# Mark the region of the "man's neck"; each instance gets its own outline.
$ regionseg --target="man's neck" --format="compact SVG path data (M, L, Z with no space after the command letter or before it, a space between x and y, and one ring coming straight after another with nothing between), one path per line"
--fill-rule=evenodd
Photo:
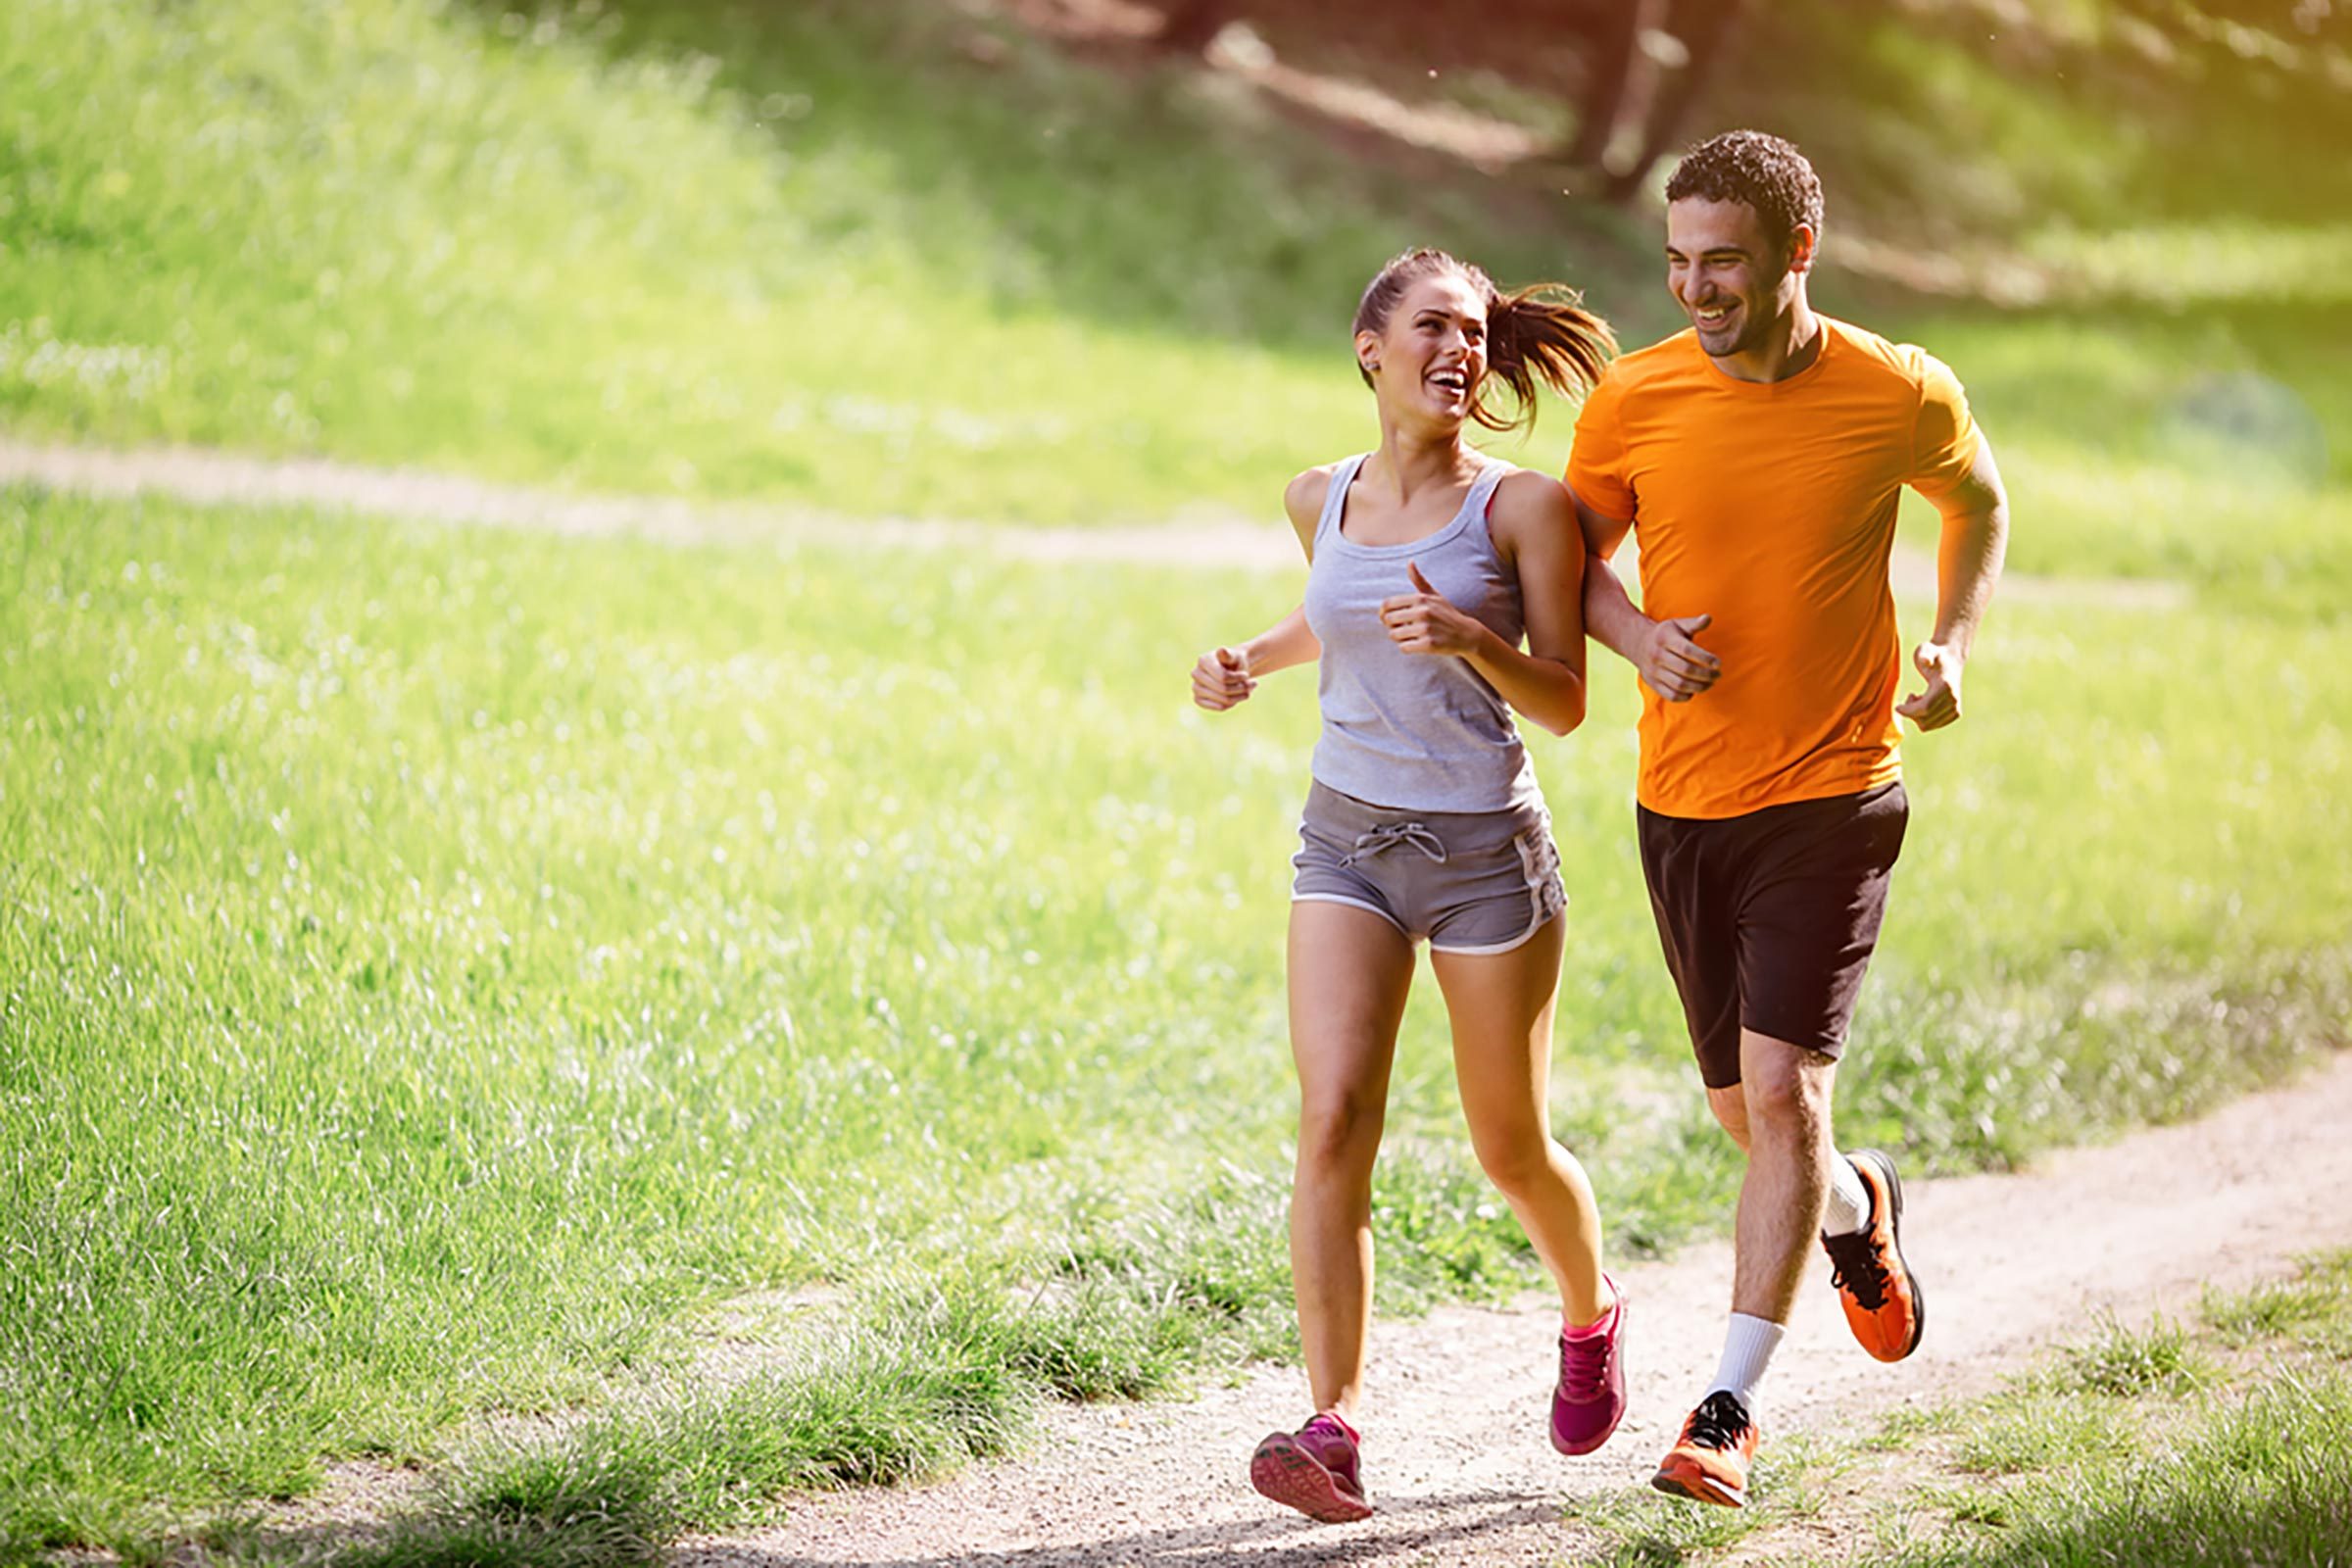
M1714 363L1728 375L1742 381L1766 383L1788 379L1810 368L1819 358L1827 336L1821 320L1800 290L1788 313L1771 326L1760 345L1741 353L1714 359Z

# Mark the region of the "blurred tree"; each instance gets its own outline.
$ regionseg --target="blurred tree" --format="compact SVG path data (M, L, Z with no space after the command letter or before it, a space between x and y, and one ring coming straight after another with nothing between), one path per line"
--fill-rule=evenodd
M1621 0L1593 7L1587 18L1586 79L1580 99L1577 131L1562 157L1573 167L1591 170L1601 169L1618 127L1619 116L1642 55L1642 37L1645 29L1655 27L1662 20L1667 0Z
M2312 204L2294 181L2247 182L2243 170L2284 125L2316 147L2341 146L2352 127L2352 0L1893 0L1873 6L1831 0L1023 0L1081 13L1134 16L1156 45L1198 55L1226 27L1242 21L1283 60L1305 72L1356 75L1411 106L1478 104L1481 75L1558 105L1542 133L1551 144L1527 162L1530 179L1623 203L1648 187L1660 163L1700 132L1738 122L1770 124L1825 155L1867 209L1915 216L1927 206L1962 224L2002 221L2029 208L2107 222L2123 208L2293 211ZM2006 129L2046 110L2051 127L2079 115L2089 132L2026 149ZM2303 182L2345 190L2352 174L2317 171ZM1944 168L1933 190L1918 175L1929 162Z
M1236 7L1232 0L1175 0L1167 8L1153 41L1167 48L1195 55L1204 50L1228 22L1235 19Z
M1512 13L1505 21L1493 6L1451 6L1457 24L1475 29L1500 24L1518 32L1546 28L1575 43L1576 81L1532 84L1553 86L1576 103L1575 131L1556 159L1573 169L1605 174L1610 198L1621 200L1640 189L1653 165L1676 143L1722 59L1746 0L1535 0L1498 9ZM1162 0L1154 44L1189 55L1203 52L1230 22L1295 18L1299 6L1281 0ZM1359 0L1343 14L1326 13L1323 26L1359 39L1411 36L1413 23L1444 24L1447 7L1425 0Z
M1746 0L1624 0L1604 7L1593 28L1577 132L1563 157L1573 167L1606 172L1608 199L1623 202L1641 189L1658 160L1681 139L1686 125L1725 55ZM1611 151L1630 135L1637 138L1631 158L1612 160Z

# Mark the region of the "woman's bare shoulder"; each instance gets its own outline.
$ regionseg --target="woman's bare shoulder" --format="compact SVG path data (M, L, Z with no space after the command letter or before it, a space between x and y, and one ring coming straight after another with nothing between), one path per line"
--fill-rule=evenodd
M1490 526L1498 536L1517 542L1533 534L1576 527L1573 500L1561 480L1539 470L1522 468L1505 475L1496 487L1490 513Z
M1341 465L1340 460L1302 470L1289 482L1284 495L1285 511L1294 529L1311 557L1312 542L1336 473Z

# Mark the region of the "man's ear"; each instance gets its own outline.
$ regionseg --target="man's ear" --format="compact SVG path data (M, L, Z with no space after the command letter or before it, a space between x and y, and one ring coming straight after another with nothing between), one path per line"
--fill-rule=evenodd
M1786 271L1795 273L1808 273L1818 256L1819 233L1812 225L1800 222L1793 230L1789 243Z

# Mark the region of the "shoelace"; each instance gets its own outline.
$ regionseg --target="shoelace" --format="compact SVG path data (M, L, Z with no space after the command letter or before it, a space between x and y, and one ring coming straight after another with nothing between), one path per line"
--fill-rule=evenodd
M1753 1424L1736 1396L1727 1391L1720 1390L1709 1395L1699 1405L1691 1418L1687 1437L1691 1445L1720 1450L1733 1449Z
M1847 1235L1824 1237L1824 1245L1834 1264L1833 1286L1849 1291L1864 1309L1876 1311L1886 1302L1891 1275L1875 1239L1875 1228L1869 1227Z
M1615 1342L1612 1335L1597 1334L1571 1338L1563 1334L1561 1344L1560 1382L1572 1402L1584 1403L1598 1398L1604 1391Z
M1442 840L1417 820L1384 825L1356 836L1352 851L1340 862L1344 866L1351 866L1359 858L1378 855L1398 844L1409 844L1434 862L1444 864L1447 858L1447 853Z

